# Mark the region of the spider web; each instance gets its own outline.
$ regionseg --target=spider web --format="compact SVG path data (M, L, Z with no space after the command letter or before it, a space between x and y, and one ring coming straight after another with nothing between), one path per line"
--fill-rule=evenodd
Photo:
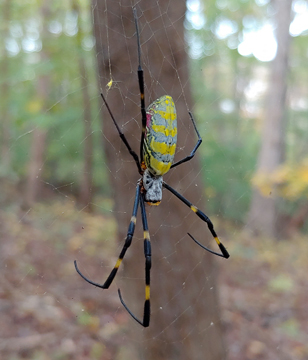
M269 1L237 2L187 0L187 13L176 14L183 2L144 0L99 0L91 5L83 1L45 1L1 2L0 69L1 114L0 215L0 358L5 360L38 359L114 359L148 359L155 356L160 359L249 359L262 358L270 360L304 358L307 353L306 295L307 242L305 238L280 243L240 235L233 225L243 224L250 192L249 178L253 171L269 67L253 59L254 34L272 22L273 7ZM145 330L130 317L122 305L117 292L119 287L127 305L138 318L142 318L144 299L144 264L142 223L139 210L134 240L109 290L101 290L85 282L75 271L74 260L78 261L79 269L91 280L103 283L117 261L130 220L138 175L135 164L119 137L99 93L104 94L119 125L134 150L139 154L141 124L136 33L132 9L136 5L139 24L142 66L144 70L146 106L165 93L173 97L178 113L178 140L175 162L189 154L198 139L187 112L192 110L203 141L195 159L167 173L164 180L209 215L219 236L232 256L228 262L209 254L192 242L187 233L191 233L204 245L214 250L216 245L206 225L186 206L165 189L160 207L146 207L152 246L151 293L151 324ZM305 109L307 104L300 97L305 69L291 67L291 84L299 76L301 81L290 89L290 98L301 100L292 110L292 129L287 130L293 161L303 159L307 145ZM103 21L99 21L95 39L92 29L97 9L105 6ZM85 168L85 149L91 141L93 168ZM293 8L299 18L303 6L302 1L295 1ZM184 38L175 31L184 20ZM180 55L179 48L190 54L189 63ZM266 38L273 39L273 32L262 37L262 47ZM90 184L84 185L85 174L90 174ZM304 32L294 49L305 40ZM291 60L301 63L299 53ZM89 189L90 201L82 199ZM84 130L90 122L90 134ZM214 345L220 354L212 352Z
M117 293L117 287L123 288L123 296L138 318L142 317L144 294L144 268L142 224L139 213L133 242L110 289L102 291L82 281L73 269L73 262L76 258L84 274L95 281L103 282L113 267L122 246L117 241L117 219L125 219L123 227L128 228L127 217L131 215L137 176L135 165L121 142L101 132L101 113L104 109L99 92L106 94L108 102L118 93L121 100L117 108L113 108L120 127L135 151L139 153L141 125L140 120L140 102L137 78L136 45L134 59L128 51L131 41L136 42L135 30L125 33L119 33L119 42L127 45L121 48L121 54L127 61L126 75L129 82L119 81L111 59L105 63L106 77L100 80L102 88L96 92L95 79L86 85L89 89L91 101L98 103L98 110L92 111L92 134L95 138L94 165L100 168L95 174L97 178L101 177L105 187L103 194L95 195L90 203L81 208L78 202L73 181L67 182L65 165L60 165L61 171L56 169L57 165L51 168L63 175L63 183L50 176L45 180L42 173L52 157L52 151L45 155L37 175L45 186L47 205L40 203L29 206L22 216L15 215L7 222L14 230L17 241L7 241L2 252L6 266L2 283L3 291L15 309L3 314L3 323L9 323L14 316L21 324L6 333L4 342L0 347L4 352L4 359L9 359L11 354L19 354L19 358L44 354L48 351L76 359L99 358L103 359L146 358L147 349L152 346L144 330L130 318L120 303ZM166 216L157 226L153 226L160 208L147 208L148 220L154 257L160 260L152 264L153 285L150 290L154 300L160 291L158 279L168 278L169 283L178 282L178 291L164 294L162 303L152 303L151 327L162 310L170 314L173 319L152 333L153 343L161 343L161 358L167 356L170 343L180 354L197 335L202 339L213 338L221 326L221 319L211 319L211 315L200 325L191 321L186 328L178 328L181 318L190 314L192 319L198 317L198 309L207 307L208 303L203 295L208 293L212 278L217 279L217 265L211 267L211 271L205 271L203 266L208 257L202 250L191 268L183 275L185 256L194 245L185 233L202 226L207 233L205 246L215 246L206 227L183 203L173 207L171 196L165 192L161 207L167 208ZM161 95L168 93L173 96L177 85L180 95L174 98L176 105L184 107L187 116L177 118L181 135L177 148L176 159L181 159L192 151L190 138L197 139L187 111L195 110L187 94L190 83L182 79L181 72L177 65L176 54L169 50L172 59L165 57L175 80L174 91L167 89L160 77L154 60L150 57L148 44L154 36L161 53L165 53L154 25L146 20L145 14L140 10L141 2L136 1L139 22L142 64L145 72L147 105ZM176 172L168 173L167 181L184 195L191 189L201 189L200 179L204 168L194 169L201 164L193 161L185 166L185 173L180 179ZM70 120L57 136L57 142L67 154L72 146L70 136L80 119ZM117 209L112 191L108 186L108 180L112 182L120 182L130 198L123 209ZM107 60L116 44L109 40L113 29L108 20L108 6L106 1L106 23L99 24L99 33L107 35ZM63 85L63 94L45 112L46 122L60 104L67 102L74 96L74 91L67 91ZM162 234L172 234L184 223L190 224L180 237L169 239L167 248L158 241ZM109 166L100 148L101 135L105 144L114 153L116 168ZM159 16L168 20L163 30L167 34L173 25L170 15L172 2L167 1ZM35 124L31 129L19 135L11 148L22 146L24 139L41 127ZM195 283L198 288L198 296L192 301L184 301L189 298L190 285ZM206 200L202 189L199 197L191 200L202 209ZM131 297L128 290L131 283L139 283L136 298ZM74 177L81 178L84 170L77 163L74 167ZM67 33L73 35L74 16L67 20ZM81 153L87 138L83 134L79 134L78 147ZM135 108L135 116L128 118L124 115L132 103ZM121 19L123 26L125 21L130 21L134 29L132 3L129 17ZM80 77L74 79L76 92L82 92ZM208 130L205 125L197 122L201 136ZM89 51L94 42L89 39L82 45ZM202 340L198 345L200 355L206 351ZM129 266L133 262L137 263L138 271L131 272ZM166 37L166 47L173 50L173 43ZM133 177L127 167L128 162L135 172ZM130 92L132 82L137 90ZM161 8L158 3L154 3L150 6ZM186 41L181 45L190 50ZM88 213L86 208L92 208L94 213ZM66 59L61 65L70 66ZM59 131L51 128L54 136ZM3 300L3 305L8 306L8 300ZM209 291L218 292L217 286ZM4 224L4 233L9 232ZM17 272L11 275L13 267Z
M134 150L138 153L139 147L141 126L140 121L140 103L137 79L137 63L129 51L120 54L127 60L128 68L122 71L130 74L126 78L126 82L118 81L116 73L123 69L112 70L115 66L110 59L113 52L114 41L110 41L111 34L114 30L109 22L108 5L104 24L100 24L99 33L106 34L107 42L107 61L103 64L107 68L105 78L101 79L101 83L106 86L102 90L106 95L108 101L119 92L121 100L118 113L114 106L111 111L117 114L116 118L122 130L128 138ZM186 291L186 284L196 280L196 269L201 268L206 256L202 255L185 276L180 278L181 286L179 291L171 294L164 302L158 305L152 302L152 323L159 311L172 312L172 321L164 325L154 334L154 342L162 341L168 348L168 340L173 343L173 347L185 347L190 338L198 331L206 339L216 333L211 330L216 326L220 327L215 318L203 324L201 328L195 324L190 323L187 328L172 336L168 333L174 333L180 318L189 313L196 315L195 305L207 306L204 295L209 286L211 277L216 277L216 269L212 268L211 272L203 272L203 279L197 279L199 288L198 297L194 303L180 301ZM154 264L152 268L152 278L168 277L170 282L179 281L179 278L174 276L183 260L183 252L178 248L189 250L192 245L188 240L186 232L180 238L172 239L166 253L166 246L160 246L159 241L154 241L164 232L172 233L184 222L189 222L191 226L186 231L192 231L196 227L201 226L198 218L183 204L177 222L172 221L171 214L174 210L167 194L164 194L164 199L161 206L169 207L167 218L156 227L152 225L160 210L147 208L149 227L152 240L152 251L159 254L160 262ZM144 15L136 3L137 13L138 11L142 65L145 71L146 83L146 94L147 104L162 95L167 93L174 96L174 91L166 89L159 76L166 61L169 64L180 89L180 96L175 99L177 105L181 101L187 112L191 110L185 94L188 82L182 80L179 70L176 65L175 54L171 53L171 60L166 57L161 65L161 69L157 70L149 53L150 41L154 38L162 54L165 50L161 45L157 30L151 22L144 21ZM137 317L142 318L144 283L144 268L142 225L138 215L137 227L132 245L125 258L123 266L114 282L112 291L119 287L126 293L125 300ZM127 169L127 160L135 167L131 159L125 156L126 149L119 141L116 145L107 134L106 138L107 146L111 147L117 159L117 168L108 169L111 180L116 182L121 178L122 185L130 195L129 203L125 203L125 210L111 210L113 216L121 222L126 218L124 227L126 233L128 224L127 219L131 212L136 184L135 179ZM183 158L193 149L188 144L190 136L196 138L193 128L188 116L178 118L179 127L183 132L177 148L177 159ZM126 336L130 351L134 351L136 343L140 349L150 346L142 329L130 319L133 331ZM200 177L202 169L198 172L193 171L194 163L186 166L187 170L184 176L186 180L185 185L180 187L181 193L185 193L189 189L200 186ZM124 41L128 50L131 41L136 42L134 30L130 32L116 34ZM166 34L173 25L168 14L171 4L159 15L163 18L169 20L164 29ZM115 249L113 261L107 266L102 265L102 271L108 275L122 246L122 244ZM127 290L137 282L138 296L132 298ZM134 103L137 115L127 118L129 103ZM129 21L133 24L132 10L129 20L126 11L123 19L120 14L117 20L122 22L124 29L124 22ZM176 172L166 177L173 185L180 182ZM137 262L139 270L132 272L129 267L133 262ZM197 200L196 205L202 206L204 199L202 195ZM119 303L118 299L111 293L106 296ZM166 36L168 50L174 48ZM136 91L131 92L131 86L130 82L134 82ZM152 294L160 289L155 286L151 288ZM121 307L115 311L123 312ZM200 344L200 353L204 345ZM205 131L202 127L201 134ZM184 46L188 48L186 42ZM163 272L168 269L167 273Z

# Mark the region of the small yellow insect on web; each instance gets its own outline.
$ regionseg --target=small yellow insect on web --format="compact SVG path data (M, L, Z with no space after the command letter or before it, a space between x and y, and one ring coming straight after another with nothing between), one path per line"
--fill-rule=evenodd
M111 87L112 87L113 83L112 77L111 80L107 83L106 87L109 91Z

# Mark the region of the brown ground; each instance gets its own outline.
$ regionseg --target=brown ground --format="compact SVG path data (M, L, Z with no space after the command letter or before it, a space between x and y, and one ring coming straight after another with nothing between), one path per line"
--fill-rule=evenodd
M98 274L95 280L102 281L116 260L119 250L114 241L116 225L112 215L91 215L76 210L71 202L63 203L58 202L51 205L38 205L25 214L16 207L0 211L1 234L0 251L0 360L36 359L84 359L120 360L131 358L127 351L132 338L126 325L130 320L120 304L115 285L105 292L93 287L78 277L73 266L73 259L78 258L80 266L86 274ZM221 306L221 319L225 329L225 344L229 360L265 359L270 360L297 360L308 359L308 245L305 236L297 236L287 241L275 242L263 239L252 239L238 230L226 229L227 238L224 242L232 256L227 262L218 262L220 269L219 287Z

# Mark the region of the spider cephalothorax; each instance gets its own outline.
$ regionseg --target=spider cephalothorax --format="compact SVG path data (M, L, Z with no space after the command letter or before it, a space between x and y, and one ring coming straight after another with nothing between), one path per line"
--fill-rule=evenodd
M159 205L162 199L162 192L163 180L162 176L156 176L152 175L150 171L147 168L144 172L142 179L143 184L145 201L150 205Z
M118 291L121 302L130 315L140 324L145 327L149 326L150 320L150 286L151 252L150 233L149 235L145 205L145 201L151 205L158 205L161 201L163 187L169 191L192 210L202 221L206 222L209 229L212 235L220 249L221 253L216 252L206 247L196 240L192 235L188 234L199 246L213 254L221 257L228 258L229 254L224 246L220 241L214 229L212 222L205 214L169 185L163 181L162 176L171 169L179 165L192 159L196 152L202 141L191 112L188 112L192 123L198 138L196 145L189 155L178 161L173 163L177 139L177 123L175 106L172 98L168 95L164 95L152 103L145 110L143 72L141 64L141 55L139 34L136 10L134 8L134 17L136 29L138 56L139 61L138 72L138 78L140 93L142 128L140 147L140 160L136 153L131 147L115 119L103 94L101 95L108 111L124 144L136 163L138 171L143 177L137 181L135 199L132 214L125 242L115 265L104 284L100 284L90 280L81 273L75 260L75 267L80 276L92 285L105 289L109 288L129 247L131 244L135 229L137 212L140 205L144 234L145 278L145 298L143 314L143 321L139 320L130 310L125 303L121 295L120 288Z

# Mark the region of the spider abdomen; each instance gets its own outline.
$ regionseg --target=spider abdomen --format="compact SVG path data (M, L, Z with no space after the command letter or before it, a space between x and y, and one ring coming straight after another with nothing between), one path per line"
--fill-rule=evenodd
M144 161L146 166L153 175L158 176L163 175L168 172L173 162L176 147L177 137L177 122L176 111L173 99L168 95L164 95L149 105L146 111L147 118L145 136L143 150Z

